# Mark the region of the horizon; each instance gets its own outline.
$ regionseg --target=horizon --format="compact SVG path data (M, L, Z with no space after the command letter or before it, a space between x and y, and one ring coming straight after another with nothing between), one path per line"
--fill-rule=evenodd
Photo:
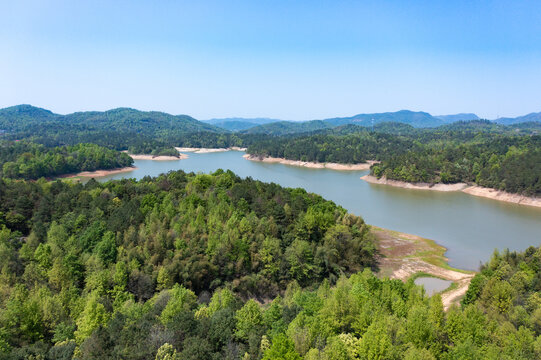
M72 2L59 0L44 4L36 0L2 3L0 36L5 54L0 60L0 79L4 85L0 90L0 107L29 104L63 114L81 111L103 111L121 106L147 111L161 111L173 114L188 114L196 119L231 118L269 118L298 121L350 116L361 113L393 112L406 109L434 114L474 113L485 119L521 116L540 108L537 88L541 78L541 4L533 1L480 3L433 1L397 2L290 2L279 1L271 5L240 1L235 3L216 1L151 4L140 1L120 1L113 4L101 1Z

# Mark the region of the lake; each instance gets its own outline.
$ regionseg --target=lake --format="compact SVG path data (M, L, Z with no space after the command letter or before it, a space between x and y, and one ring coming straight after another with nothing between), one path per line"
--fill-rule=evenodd
M481 262L487 261L495 249L523 250L531 245L539 246L541 242L541 209L476 197L459 192L443 192L403 189L382 185L370 184L359 179L369 171L339 171L324 169L311 169L299 167L250 161L243 158L243 152L229 151L227 152L200 154L189 153L189 158L185 160L164 161L136 160L134 165L138 168L130 172L116 174L101 178L100 181L123 178L134 178L139 179L147 175L155 176L168 171L181 169L188 172L212 172L220 168L229 169L242 177L248 177L289 187L302 187L342 206L350 212L363 217L367 223L385 228L429 238L446 247L450 265L462 269L477 270Z

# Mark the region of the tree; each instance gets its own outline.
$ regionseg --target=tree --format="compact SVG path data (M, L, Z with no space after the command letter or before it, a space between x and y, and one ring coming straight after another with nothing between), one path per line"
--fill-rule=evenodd
M247 340L250 334L258 331L263 322L263 318L261 310L258 304L252 299L249 299L242 308L237 311L236 318L237 322L235 335L240 339Z
M94 292L89 295L83 311L77 320L77 329L75 333L75 338L79 344L86 338L91 335L94 330L101 326L105 325L109 319L109 315L106 311L104 305L99 302L99 298L98 293Z
M287 360L300 360L301 358L299 354L295 350L293 342L284 334L279 334L272 340L272 344L270 348L264 352L263 360L276 360L280 359Z

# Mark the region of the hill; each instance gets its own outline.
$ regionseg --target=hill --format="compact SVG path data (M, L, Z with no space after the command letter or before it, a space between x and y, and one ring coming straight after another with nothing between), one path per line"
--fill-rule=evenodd
M260 125L283 121L279 119L263 118L220 118L216 119L204 120L202 122L216 126L233 132L245 130Z
M273 135L277 136L294 134L310 132L318 130L325 129L333 127L332 125L325 122L321 120L311 120L313 121L298 122L288 121L284 121L276 122L268 124L261 125L242 131L242 133L247 134L262 134Z
M304 133L344 126L345 125L355 125L375 129L381 124L388 124L380 127L384 132L395 133L400 133L404 131L410 132L412 128L432 128L458 121L479 119L476 114L463 114L434 116L425 112L416 112L408 110L401 110L394 112L359 114L349 117L341 117L299 122L283 121L253 127L242 132L246 133L276 135L286 135ZM357 131L357 129L350 128L346 131ZM410 126L407 129L404 125Z
M414 127L438 127L446 122L425 112L416 112L408 110L401 110L396 112L375 113L367 114L360 114L350 117L346 117L325 119L324 122L334 126L337 126L347 124L354 124L366 126L370 126L384 122L395 122L408 124Z
M181 140L192 135L205 139L212 138L214 144L218 135L228 135L228 131L197 120L187 115L173 115L156 111L147 112L129 108L118 108L102 112L96 111L80 112L64 115L55 114L50 111L28 105L20 105L0 110L0 128L3 137L9 140L30 139L48 146L69 145L85 142L89 142L116 149L125 149L129 147L161 149L184 145Z
M520 116L513 118L503 117L505 118L500 118L494 121L500 124L509 125L527 122L541 122L541 112L536 112L538 113L530 113L526 115Z
M474 120L478 120L480 119L476 114L472 113L458 113L460 114L444 115L439 115L435 116L435 117L445 121L448 122L465 121Z
M48 110L28 105L19 105L0 110L0 128L9 132L13 132L33 126L55 123L55 125L72 126L83 126L87 128L123 131L152 131L169 130L187 132L195 132L206 131L223 132L223 130L212 125L201 122L187 115L171 115L166 113L153 111L147 112L129 108L119 108L101 112L96 111L78 112L66 115L55 114Z

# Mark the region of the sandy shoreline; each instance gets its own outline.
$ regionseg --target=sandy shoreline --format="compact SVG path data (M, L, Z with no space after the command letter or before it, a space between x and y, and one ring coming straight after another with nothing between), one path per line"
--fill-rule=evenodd
M127 172L130 172L138 168L134 167L123 167L125 168L120 168L108 170L85 171L79 173L61 176L59 177L63 178L67 178L88 177L101 177L109 175Z
M490 188L486 188L478 186L471 186L471 187L461 190L465 193L475 196L483 197L491 199L513 203L517 204L537 207L541 207L541 198L531 197L506 192L495 189Z
M395 180L387 179L383 177L379 179L374 176L370 175L366 175L360 178L367 182L375 184L388 185L395 187L410 189L423 190L440 191L444 192L455 191L461 191L469 186L465 183L449 184L440 184L418 183L411 183Z
M316 169L323 169L323 168L335 170L354 171L369 170L374 161L368 161L367 163L355 164L324 163L309 162L305 162L297 160L290 160L281 158L267 157L262 157L254 155L246 154L242 156L248 160L255 161L259 161L269 163L278 163L287 165L304 167Z
M227 151L246 151L246 148L237 147L223 148L197 148L179 147L175 147L176 150L182 153L183 152L204 153L226 152Z
M522 205L537 207L541 207L541 198L524 196L494 189L481 187L476 185L472 186L464 183L450 184L438 184L416 183L410 183L401 181L385 179L384 177L379 179L371 175L366 175L360 178L367 182L374 184L389 185L395 187L410 189L422 190L441 191L445 192L454 191L460 191L470 195L501 201Z

